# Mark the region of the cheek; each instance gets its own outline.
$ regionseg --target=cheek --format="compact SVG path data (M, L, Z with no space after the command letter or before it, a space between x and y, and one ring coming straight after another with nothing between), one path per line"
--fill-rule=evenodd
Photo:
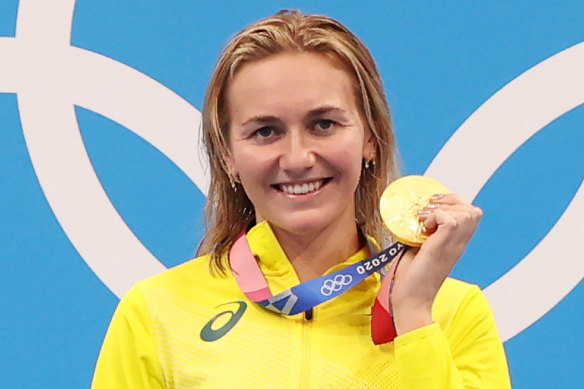
M329 154L329 160L334 166L333 168L339 175L340 180L335 182L342 188L343 192L350 193L354 193L356 190L359 184L361 176L361 154L356 152L355 150L343 150L333 154Z
M331 148L329 151L330 158L336 162L334 163L344 171L353 176L359 176L361 172L362 160L362 149L363 147L361 143L356 141L352 141L337 145L340 147Z
M250 149L246 149L244 150L236 150L233 155L234 159L234 166L240 177L243 183L250 182L258 183L266 179L273 166L272 157L267 152L260 152Z
M336 165L341 169L346 172L350 174L354 173L356 171L360 170L361 161L360 154L356 154L354 150L343 150L333 154L331 154L331 160L334 160Z

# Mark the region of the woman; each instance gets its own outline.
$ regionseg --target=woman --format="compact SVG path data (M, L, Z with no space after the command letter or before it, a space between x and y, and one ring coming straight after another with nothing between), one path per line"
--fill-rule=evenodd
M510 388L504 353L489 306L477 287L447 278L478 224L482 211L452 194L437 194L418 216L431 235L418 250L407 250L397 267L390 299L397 338L379 346L371 340L371 309L382 280L375 273L346 292L299 314L277 314L268 309L289 313L300 297L286 291L283 299L254 303L259 292L272 296L307 281L330 275L371 255L373 241L384 245L389 241L376 208L382 191L398 174L389 112L376 66L365 46L347 28L327 17L284 11L243 29L224 49L211 79L203 112L203 132L211 168L211 185L207 199L207 232L200 250L202 256L136 285L121 301L110 326L98 361L93 388L255 387L348 388ZM268 284L254 289L247 269L257 267ZM321 293L329 294L346 280L334 278ZM236 262L246 256L253 259L243 268Z

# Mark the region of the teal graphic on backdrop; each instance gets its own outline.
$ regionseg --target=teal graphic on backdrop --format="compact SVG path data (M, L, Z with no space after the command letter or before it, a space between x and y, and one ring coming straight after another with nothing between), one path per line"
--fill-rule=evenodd
M197 141L201 102L210 71L224 41L241 26L278 9L273 4L229 2L220 6L180 2L169 4L151 1L134 4L64 0L47 3L31 1L4 1L0 6L0 152L0 242L3 330L1 387L87 387L104 332L118 298L134 281L191 258L203 231L201 212L207 180ZM486 211L482 226L453 275L483 286L494 308L506 345L515 387L578 387L584 376L575 362L583 358L584 341L578 331L584 297L581 284L584 263L575 245L583 232L574 219L582 213L584 89L583 6L575 1L564 2L561 8L551 3L492 2L487 6L442 3L438 6L379 2L355 5L349 2L317 6L299 0L285 6L330 14L349 25L370 47L384 77L407 173L427 173L472 199Z

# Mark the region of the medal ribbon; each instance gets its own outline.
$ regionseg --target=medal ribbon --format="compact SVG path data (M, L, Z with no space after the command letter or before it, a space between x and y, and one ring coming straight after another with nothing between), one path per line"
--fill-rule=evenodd
M389 301L395 273L399 260L393 261L407 246L398 242L379 252L359 262L330 274L302 283L286 290L274 296L271 292L267 282L250 248L246 238L245 231L241 232L229 251L229 261L235 278L242 291L251 300L269 310L286 315L293 315L304 312L345 292L358 284L372 274L379 271L382 275L383 279L373 307L371 325L374 344L382 344L392 341L396 335L395 327ZM384 277L384 267L392 263ZM369 244L370 251L374 253L373 245Z

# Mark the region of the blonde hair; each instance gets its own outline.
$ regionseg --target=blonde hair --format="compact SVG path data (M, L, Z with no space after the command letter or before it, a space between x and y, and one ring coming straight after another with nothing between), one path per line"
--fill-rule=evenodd
M239 183L232 189L233 179L230 175L225 159L228 152L228 129L229 120L225 97L228 84L243 64L287 51L312 52L322 54L339 63L354 77L357 103L364 121L376 140L375 155L368 169L363 168L355 199L357 221L364 231L383 245L388 241L388 235L382 224L378 209L378 202L384 188L399 175L395 142L389 110L384 93L382 82L373 59L364 44L342 24L326 16L304 14L298 11L284 10L273 16L260 20L245 28L234 37L223 50L210 80L203 107L203 140L209 160L211 176L210 188L207 196L205 212L206 234L199 248L198 254L211 253L213 270L226 271L221 258L240 232L254 220L254 207Z

